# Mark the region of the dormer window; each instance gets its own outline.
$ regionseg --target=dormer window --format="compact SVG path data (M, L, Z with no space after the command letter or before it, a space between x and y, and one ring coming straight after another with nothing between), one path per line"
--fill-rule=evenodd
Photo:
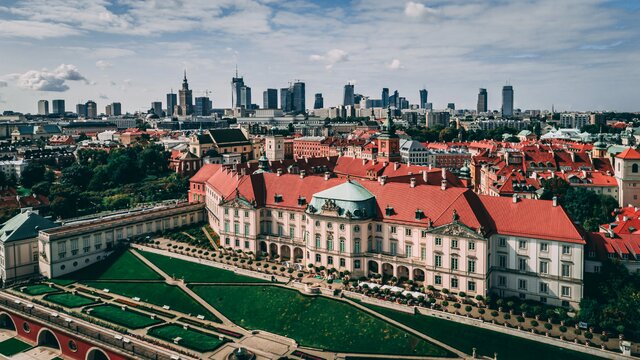
M304 206L306 203L306 199L307 198L299 196L301 197L298 198L298 206Z
M386 216L392 216L394 213L394 208L388 205L387 206L385 209L385 212Z
M417 209L415 212L415 218L416 220L420 220L424 218L425 217L424 213L421 209Z
M283 196L280 194L275 194L274 197L274 202L277 203L282 202L283 200Z

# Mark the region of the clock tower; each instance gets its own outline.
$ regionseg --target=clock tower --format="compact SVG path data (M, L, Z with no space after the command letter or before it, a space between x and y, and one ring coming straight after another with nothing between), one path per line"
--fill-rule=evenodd
M387 118L383 124L381 134L378 138L378 152L377 159L380 161L397 162L401 161L399 142L399 138L395 131L395 126L394 126L390 107L387 108Z

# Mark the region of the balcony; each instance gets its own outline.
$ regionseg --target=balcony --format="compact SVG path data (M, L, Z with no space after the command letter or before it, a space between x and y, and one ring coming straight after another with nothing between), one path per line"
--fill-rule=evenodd
M293 244L301 246L305 246L305 241L301 238L296 237L292 237L273 235L260 234L257 237L258 240L271 241L275 242Z

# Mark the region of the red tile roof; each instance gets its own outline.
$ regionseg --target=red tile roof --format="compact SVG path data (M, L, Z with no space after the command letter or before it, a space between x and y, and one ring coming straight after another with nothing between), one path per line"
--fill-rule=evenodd
M625 150L621 153L615 156L618 158L630 160L640 160L640 152L630 147Z

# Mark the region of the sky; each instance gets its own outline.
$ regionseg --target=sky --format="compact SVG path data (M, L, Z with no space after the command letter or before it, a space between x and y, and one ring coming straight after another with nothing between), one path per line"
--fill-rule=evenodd
M640 111L640 0L324 0L148 0L0 0L0 109L36 113L38 99L66 99L67 110L75 110L75 104L93 99L101 111L110 102L121 102L124 112L147 111L152 101L166 101L165 93L180 88L184 69L195 97L209 94L215 107L231 106L231 79L237 67L252 91L253 101L262 107L262 92L267 88L283 88L296 79L306 82L306 107L312 107L314 93L322 92L327 107L340 104L345 83L355 83L355 92L379 99L382 87L396 89L412 103L419 102L418 89L428 88L430 101L437 110L454 101L457 108L476 108L478 88L488 88L490 109L501 108L501 87L509 82L514 88L517 109L594 110Z

